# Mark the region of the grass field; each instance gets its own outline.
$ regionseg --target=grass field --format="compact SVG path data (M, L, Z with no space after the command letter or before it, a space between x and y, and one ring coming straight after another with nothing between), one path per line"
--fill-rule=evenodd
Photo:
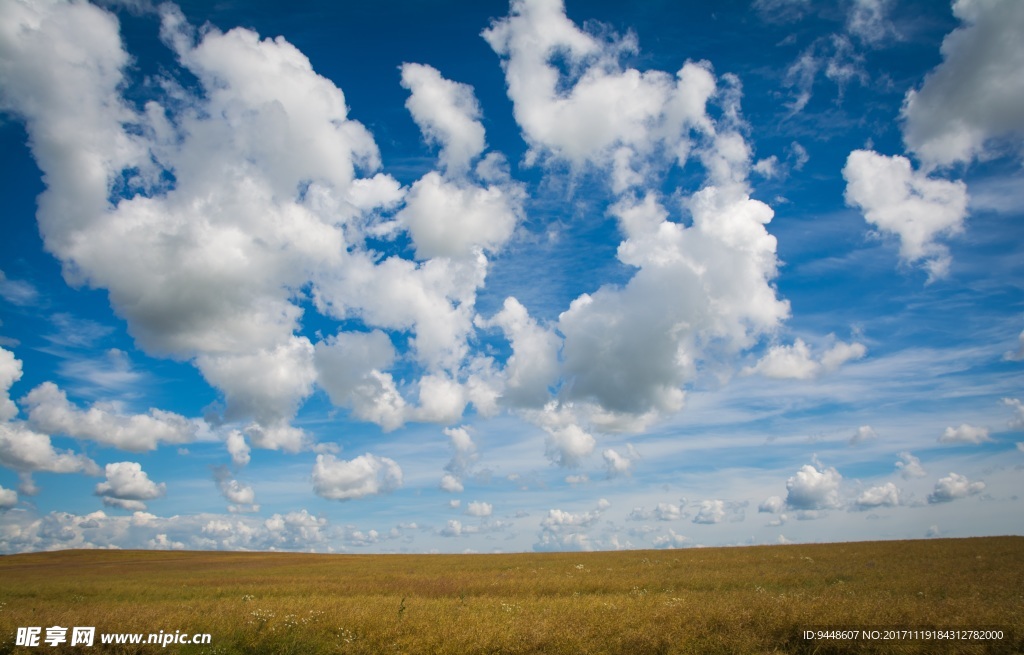
M0 653L116 652L121 653L588 653L1024 653L1024 537L586 553L482 555L338 555L147 551L65 551L0 557ZM14 645L17 627L52 626L96 626L96 632L210 633L209 645L99 645L91 648L41 645L34 648ZM1004 631L1004 639L995 642L885 641L822 642L804 640L802 631L829 627L878 628L996 628Z

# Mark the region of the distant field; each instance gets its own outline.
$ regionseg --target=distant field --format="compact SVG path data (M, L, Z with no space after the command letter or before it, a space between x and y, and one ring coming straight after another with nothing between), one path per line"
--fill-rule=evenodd
M145 551L70 551L0 557L0 653L116 652L121 653L574 653L1024 653L1024 537L594 553L483 555L338 555ZM838 627L857 629L999 629L1004 639L989 642L918 640L807 641L803 631ZM54 627L95 626L98 640L93 648L42 645L32 648L14 645L18 627ZM99 645L99 633L159 633L210 633L208 645Z

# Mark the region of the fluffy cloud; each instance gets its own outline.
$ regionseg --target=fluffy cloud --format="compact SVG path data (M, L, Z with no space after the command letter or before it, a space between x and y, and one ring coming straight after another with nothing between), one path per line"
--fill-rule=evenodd
M529 314L526 308L514 297L505 298L502 310L489 319L477 319L477 325L482 328L496 327L501 329L512 348L512 354L507 360L503 369L504 381L502 396L504 402L509 406L539 407L547 403L550 397L549 388L555 384L559 375L558 356L561 340L554 331L541 327Z
M16 491L4 488L0 485L0 513L17 505L18 499L18 495Z
M758 511L762 513L780 513L785 507L785 501L779 496L770 496L761 503L758 508Z
M43 472L63 473L82 472L94 475L100 473L97 465L87 456L70 451L55 449L48 435L35 432L18 423L0 423L0 464L17 471L27 473L38 471Z
M782 379L811 379L826 373L833 372L848 361L862 358L866 353L866 348L863 344L838 342L820 356L817 361L811 354L810 349L804 341L798 338L792 346L778 345L770 347L767 353L752 367L745 368L743 372L747 374L757 373L769 378Z
M551 509L540 524L541 529L538 541L534 546L534 550L541 551L593 550L595 547L586 530L600 518L601 514L599 510L590 512L574 513L558 509Z
M230 471L226 467L220 466L213 469L214 479L220 492L231 505L227 508L232 512L243 512L258 511L259 505L255 505L255 493L252 487L232 478Z
M166 483L155 484L142 469L140 463L130 462L118 462L105 465L106 480L96 485L95 494L101 497L105 505L133 511L145 510L147 505L142 501L152 500L163 496L166 491Z
M920 459L914 456L909 452L902 452L898 455L900 459L895 463L895 467L901 472L901 476L905 479L919 478L927 476L926 472L921 464Z
M440 159L443 166L450 173L459 174L467 171L472 161L482 153L485 147L485 134L483 126L480 122L481 112L471 86L444 79L436 69L427 65L406 63L401 66L401 85L412 93L405 103L427 141L439 145L441 149Z
M395 360L395 350L388 336L378 329L367 333L342 332L317 343L314 350L314 361L318 376L318 382L327 392L334 406L351 407L356 417L376 423L386 430L396 429L404 423L406 403L398 391L391 375L383 372Z
M933 492L928 495L928 503L948 502L980 493L985 489L986 485L982 482L970 482L966 476L951 472L949 476L939 479L936 483Z
M546 441L546 452L551 461L558 465L572 468L580 465L584 459L593 452L596 442L594 437L575 424L548 429L548 437Z
M451 493L462 493L464 490L464 486L458 478L450 474L443 475L439 485L441 490Z
M941 443L964 444L978 444L993 441L989 436L989 429L982 427L974 426L967 424L962 424L957 427L947 427L943 433L937 440Z
M250 461L250 457L251 450L242 433L236 430L231 430L226 439L226 447L230 455L235 466L242 467L246 466Z
M900 491L893 482L888 482L882 485L869 488L865 490L858 496L854 502L855 506L859 509L867 509L885 506L890 507L899 505L901 496Z
M850 445L856 445L867 441L876 439L878 435L874 429L869 425L859 426L849 441Z
M401 486L403 477L401 468L395 461L385 457L379 457L368 453L348 461L340 460L330 454L318 454L312 473L314 492L325 498L337 500L349 500L392 491Z
M786 484L788 492L786 499L786 504L794 509L807 510L833 509L841 506L839 490L842 477L836 469L831 467L827 468L821 466L821 471L813 465L803 465L796 474L788 479Z
M478 249L497 251L508 241L521 218L523 194L517 187L488 186L484 187L446 180L432 171L415 182L406 197L404 206L395 219L407 228L413 239L417 257L424 259L435 257L471 258Z
M945 166L986 156L999 148L994 142L1005 137L1015 139L1017 149L1024 132L1024 117L1019 109L1024 103L1024 81L1019 73L1024 56L1024 44L1019 37L1024 29L1024 6L1015 0L955 0L952 11L963 24L945 37L941 48L943 60L926 78L921 88L907 92L902 113L904 121L904 142L927 166Z
M913 169L910 160L901 156L888 157L868 150L858 150L851 152L842 173L847 183L845 195L848 204L860 207L866 220L884 233L895 235L900 239L900 257L906 263L922 262L929 273L929 280L946 276L951 260L947 248L936 241L940 237L960 233L967 213L968 196L965 183L931 178Z
M9 396L9 391L12 385L22 377L22 362L14 356L12 352L0 347L0 422L10 421L18 415L18 408Z
M465 513L468 515L476 517L486 517L491 516L494 507L489 503L477 501L473 501L468 504Z
M84 411L70 403L65 393L51 382L45 382L29 392L22 401L28 412L30 427L49 434L59 434L80 439L86 439L134 452L139 452L156 449L160 444L178 444L187 443L195 439L198 428L197 423L179 415L157 409L151 409L148 414L124 414L118 411L116 406L97 404Z
M608 477L612 478L623 475L628 475L633 468L633 462L636 455L628 457L621 454L611 448L605 448L601 455L604 460L604 466L608 473ZM630 445L631 455L635 453Z

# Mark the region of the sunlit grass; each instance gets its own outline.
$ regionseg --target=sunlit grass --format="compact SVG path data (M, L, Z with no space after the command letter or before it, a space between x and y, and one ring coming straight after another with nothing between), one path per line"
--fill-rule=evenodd
M105 652L264 653L728 653L931 652L1012 653L1024 650L1024 537L624 552L490 555L337 555L139 551L70 551L0 557L0 652L71 652L71 648L13 646L18 626L94 626L100 632L209 632L213 643L205 646L122 646ZM1008 635L999 644L865 643L830 645L803 641L802 630L829 626L1000 628Z

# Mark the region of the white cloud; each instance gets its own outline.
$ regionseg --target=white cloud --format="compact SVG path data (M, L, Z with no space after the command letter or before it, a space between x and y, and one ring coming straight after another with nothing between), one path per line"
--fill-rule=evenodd
M946 247L936 241L940 237L957 234L962 230L967 211L968 196L965 183L929 178L923 173L914 171L909 160L901 156L888 157L868 150L854 150L849 156L842 173L847 183L845 194L847 203L861 208L866 220L884 233L896 235L900 240L900 258L907 263L923 262L931 281L946 276L951 259Z
M558 351L562 341L554 331L541 327L529 314L526 308L515 297L509 297L504 300L502 310L489 319L477 319L477 325L482 328L499 327L512 347L512 355L506 360L503 372L503 382L502 401L511 406L540 407L547 403L550 397L549 388L556 383L558 376Z
M115 405L96 404L84 411L70 403L65 393L51 382L45 382L29 392L22 401L28 412L30 426L34 429L51 434L58 434L80 439L84 439L134 452L153 450L162 444L179 444L193 441L199 428L198 423L176 414L157 409L150 409L149 414L122 414Z
M28 306L34 303L37 299L39 294L35 287L31 284L22 280L12 280L5 275L4 271L0 270L0 298L14 305L24 306Z
M933 492L928 495L928 503L948 502L980 493L985 489L986 485L982 482L970 482L966 476L951 472L947 477L942 478L937 481Z
M546 454L556 465L573 468L580 466L583 460L593 452L596 443L595 438L575 424L548 429L548 437L546 441Z
M90 474L98 474L99 470L96 464L87 456L67 450L58 450L54 448L49 436L31 430L19 423L0 423L0 464L17 471L29 473L36 471L59 473L84 472Z
M368 453L348 461L340 460L330 454L318 454L312 471L313 487L315 493L325 498L337 500L348 500L393 491L402 485L403 477L401 468L395 461L385 457L379 457Z
M139 511L147 509L144 501L152 500L163 496L166 491L166 483L155 484L142 469L141 464L134 462L117 462L105 465L106 480L95 487L95 494L101 497L105 505L133 511Z
M920 459L914 456L909 452L902 452L898 455L900 459L895 463L895 467L901 471L901 475L904 479L908 479L925 477L927 474L920 462Z
M1007 361L1024 361L1024 330L1018 336L1018 342L1016 351L1007 351L1004 355L1003 359Z
M449 472L458 476L464 475L468 470L478 459L477 448L467 428L463 427L445 428L442 432L449 438L452 451L452 458L445 468Z
M757 373L769 378L782 379L811 379L826 373L833 372L848 361L863 358L866 353L866 348L863 344L838 342L820 356L820 360L815 360L804 340L797 338L792 346L781 345L771 346L766 354L752 367L747 367L742 371L746 374Z
M779 496L771 496L762 501L757 510L762 513L780 513L785 507L785 501Z
M1024 43L1019 37L1024 30L1024 6L1015 0L956 0L953 4L953 12L962 25L945 37L941 48L943 60L926 78L921 88L907 92L902 113L906 146L928 167L944 166L986 157L1000 150L999 139L1009 138L1018 152L1024 132L1024 116L1018 109L1024 105L1024 82L1020 74L1020 65L1024 58Z
M978 444L993 441L989 436L989 429L982 427L974 426L967 424L962 424L955 428L951 426L946 428L942 435L937 439L941 443L964 444Z
M244 435L239 430L231 430L226 439L226 446L229 453L235 466L242 467L246 466L250 461L250 454L251 450L245 439Z
M1020 428L1024 427L1024 403L1020 399L1010 398L1003 398L1002 401L1005 405L1013 409L1015 415L1013 417L1009 422L1009 426L1013 428Z
M481 112L471 86L447 80L434 68L427 65L406 63L401 66L401 85L412 93L405 103L427 141L441 146L440 159L443 167L450 173L458 175L467 171L472 161L482 153L485 147L485 134L483 126L480 122Z
M888 482L882 485L869 488L863 491L855 500L855 505L860 509L867 509L885 506L890 507L899 506L901 498L900 491L893 482Z
M376 423L388 432L399 427L405 422L406 405L390 374L382 371L391 366L395 358L395 351L390 339L385 333L378 329L367 333L357 332L341 332L316 344L314 350L314 362L317 372L317 383L326 390L333 404L340 407L351 407L356 417Z
M725 518L726 514L724 501L720 500L706 500L701 502L699 510L692 523L703 524L713 524L722 522Z
M480 186L446 180L433 171L414 182L405 199L405 206L396 217L397 222L407 227L413 239L417 257L423 259L435 257L472 258L478 250L497 252L510 239L518 222L522 219L524 194L519 187L507 185Z
M839 494L839 489L842 477L836 469L831 467L827 468L822 466L820 471L813 465L803 465L796 474L788 479L786 484L788 492L785 503L790 507L801 510L812 510L833 509L841 506Z
M214 479L220 492L231 505L227 508L232 512L249 512L258 511L260 506L255 504L255 491L250 485L244 484L233 478L227 467L221 466L213 468Z
M898 36L887 14L889 9L890 0L854 0L847 17L846 27L848 31L870 45L877 45L889 39Z
M491 516L494 507L489 503L478 501L473 501L468 503L465 513L468 515L476 517L486 517Z
M605 461L607 474L609 478L616 477L622 475L630 475L635 461L639 456L631 445L628 445L628 456L624 456L615 450L610 448L606 449L602 452L602 456Z
M18 495L16 491L10 489L6 489L0 486L0 513L17 505L18 501Z
M464 490L464 486L458 478L450 474L446 474L442 476L439 487L444 491L451 493L462 493Z
M869 425L859 426L849 441L850 445L855 445L876 439L878 435L874 429Z
M600 519L601 511L577 513L568 512L560 509L550 509L540 525L541 529L538 542L534 544L534 550L541 551L579 551L593 550L595 547L586 530Z
M22 362L9 350L0 347L0 422L5 422L14 419L18 413L18 408L9 396L10 387L22 377Z

